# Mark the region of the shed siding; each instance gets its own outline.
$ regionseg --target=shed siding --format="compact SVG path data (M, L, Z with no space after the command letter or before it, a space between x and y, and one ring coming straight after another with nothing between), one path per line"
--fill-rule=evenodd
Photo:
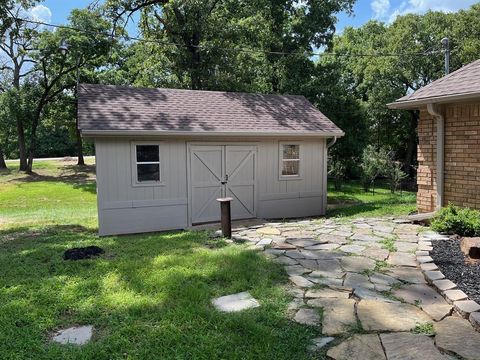
M444 199L445 205L451 203L465 207L480 208L480 103L464 103L462 104L446 104L443 108L445 119L445 172ZM417 204L419 212L429 212L435 210L436 196L436 121L430 116L426 110L422 109L420 113L419 129L418 176L418 187Z
M163 186L134 186L132 180L132 141L147 141L143 138L95 138L96 149L99 229L100 235L181 229L189 226L188 203L187 151L189 143L194 143L193 139L169 139L151 138L147 140L160 141L160 155ZM301 179L281 180L279 176L279 140L242 140L257 147L258 174L257 179L257 216L264 218L281 218L320 215L325 214L324 195L326 180L326 143L324 139L312 140L294 140L302 144ZM236 139L214 143L232 145L241 140Z

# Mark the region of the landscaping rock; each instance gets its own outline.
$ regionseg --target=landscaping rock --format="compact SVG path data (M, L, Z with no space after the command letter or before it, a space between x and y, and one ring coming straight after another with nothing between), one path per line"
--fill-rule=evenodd
M427 281L432 282L438 280L444 279L446 277L439 271L425 271L424 273L427 280Z
M375 300L393 303L399 303L399 301L386 297L379 293L378 292L367 289L361 287L357 287L354 291L354 295L359 298L363 300Z
M474 312L470 314L469 319L470 322L475 329L480 332L480 312Z
M480 311L480 305L474 301L470 300L463 300L459 301L455 301L454 304L455 310L459 312L463 317L468 318L470 314L470 313L478 311Z
M410 242L396 241L394 245L399 253L400 252L410 253L416 250L418 246L416 243L412 242Z
M432 258L429 256L417 256L417 261L420 263L428 263L433 262L433 258Z
M282 255L280 256L279 256L274 260L278 263L285 265L297 265L298 263L299 262L291 258Z
M309 325L318 326L320 323L320 316L317 310L313 309L304 308L300 309L299 309L294 318L294 322L295 321L302 324Z
M378 335L374 334L369 334L367 335L354 335L349 339L334 347L328 350L327 356L333 359L338 360L386 360L386 358L381 344Z
M391 303L375 300L361 300L357 306L357 313L363 327L366 331L390 331L394 332L409 331L413 329L418 324L427 323L432 321L429 316L419 309L412 305L400 303Z
M424 263L419 265L423 271L431 271L438 270L438 268L436 264L434 263Z
M310 275L318 277L321 276L328 278L336 278L343 277L344 273L340 265L339 260L334 259L332 260L324 260L320 261L316 264L315 271Z
M447 279L443 279L445 280L437 280L433 282L433 285L438 289L441 291L444 291L456 288L456 284L451 281Z
M467 299L467 296L463 291L459 290L448 290L444 292L447 302L452 303L456 301L465 300Z
M323 310L322 333L326 335L335 335L347 332L350 327L356 324L355 309L355 300L351 299L332 299L319 298L315 299L309 300L306 303L310 306L321 307Z
M93 333L93 326L90 325L86 326L72 327L59 331L53 336L52 341L62 344L66 344L83 345L87 343L91 340Z
M236 312L251 308L255 308L260 306L259 302L251 296L249 292L242 292L240 293L234 294L220 297L213 299L212 302L215 308L220 311L225 312Z
M435 346L433 340L426 336L408 333L390 333L388 334L380 334L380 338L384 348L388 360L445 360L445 358Z
M468 360L478 360L480 357L480 333L476 332L468 321L457 317L450 316L441 321L433 324L436 335L435 340L437 347L444 351L452 352Z
M329 251L330 250L334 250L340 247L340 244L324 243L326 244L322 244L310 246L305 247L306 250L325 250Z
M285 270L289 276L300 275L311 272L311 270L307 269L300 265L291 265L289 266L285 266Z

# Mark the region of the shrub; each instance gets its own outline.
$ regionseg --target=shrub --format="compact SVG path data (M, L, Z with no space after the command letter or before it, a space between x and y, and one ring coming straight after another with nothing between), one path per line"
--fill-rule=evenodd
M344 180L346 172L346 164L341 161L337 159L338 160L330 160L329 163L329 168L328 175L329 175L333 178L334 182L334 186L337 191L341 190L342 184Z
M431 226L433 230L448 233L454 233L463 236L480 236L480 211L467 208L461 208L450 204L438 212L432 221Z

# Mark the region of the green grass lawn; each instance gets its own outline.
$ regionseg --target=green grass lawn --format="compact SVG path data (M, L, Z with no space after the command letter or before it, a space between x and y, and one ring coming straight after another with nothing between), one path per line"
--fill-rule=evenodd
M97 238L95 181L93 164L78 169L72 162L45 161L35 163L35 176L25 176L13 170L0 175L0 359L308 359L314 357L305 350L312 338L320 336L320 329L296 324L288 319L287 306L291 299L286 291L287 277L281 267L242 245L227 245L210 240L207 232L175 232ZM375 195L365 193L357 183L348 183L342 192L329 191L329 199L337 208L329 211L329 216L369 216L403 214L414 209L415 195L410 193L392 195L384 188L378 189ZM211 298L247 290L260 301L262 307L235 314L218 313L210 304ZM48 340L54 331L67 326L90 324L95 326L94 341L82 347L55 345ZM62 255L67 248L95 245L105 248L105 254L96 259L73 262L63 260Z
M177 232L97 238L95 187L91 166L78 170L69 163L39 163L34 177L27 177L14 171L0 174L0 358L5 359L284 359L309 359L313 356L305 350L313 338L320 335L319 329L297 324L289 320L286 310L291 297L286 293L287 276L281 267L242 245L214 246L207 232ZM213 297L247 290L260 301L262 307L235 314L223 314L214 309L210 302ZM55 345L48 339L55 330L74 325L91 324L95 326L94 340L83 347ZM61 259L67 248L95 245L105 248L105 254L96 259L73 262Z
M392 195L387 183L381 181L376 185L375 192L365 192L358 181L349 181L342 185L341 191L336 191L332 183L328 183L328 197L329 209L326 216L333 217L342 217L346 218L359 217L396 216L406 215L416 211L416 192L398 191Z

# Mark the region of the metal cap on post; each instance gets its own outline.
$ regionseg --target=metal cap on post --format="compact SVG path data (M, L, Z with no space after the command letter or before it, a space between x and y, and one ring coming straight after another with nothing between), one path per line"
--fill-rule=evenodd
M221 228L223 237L230 239L232 234L231 227L231 201L234 199L230 197L224 197L226 198L220 198L216 199L219 203L220 201L221 213Z

